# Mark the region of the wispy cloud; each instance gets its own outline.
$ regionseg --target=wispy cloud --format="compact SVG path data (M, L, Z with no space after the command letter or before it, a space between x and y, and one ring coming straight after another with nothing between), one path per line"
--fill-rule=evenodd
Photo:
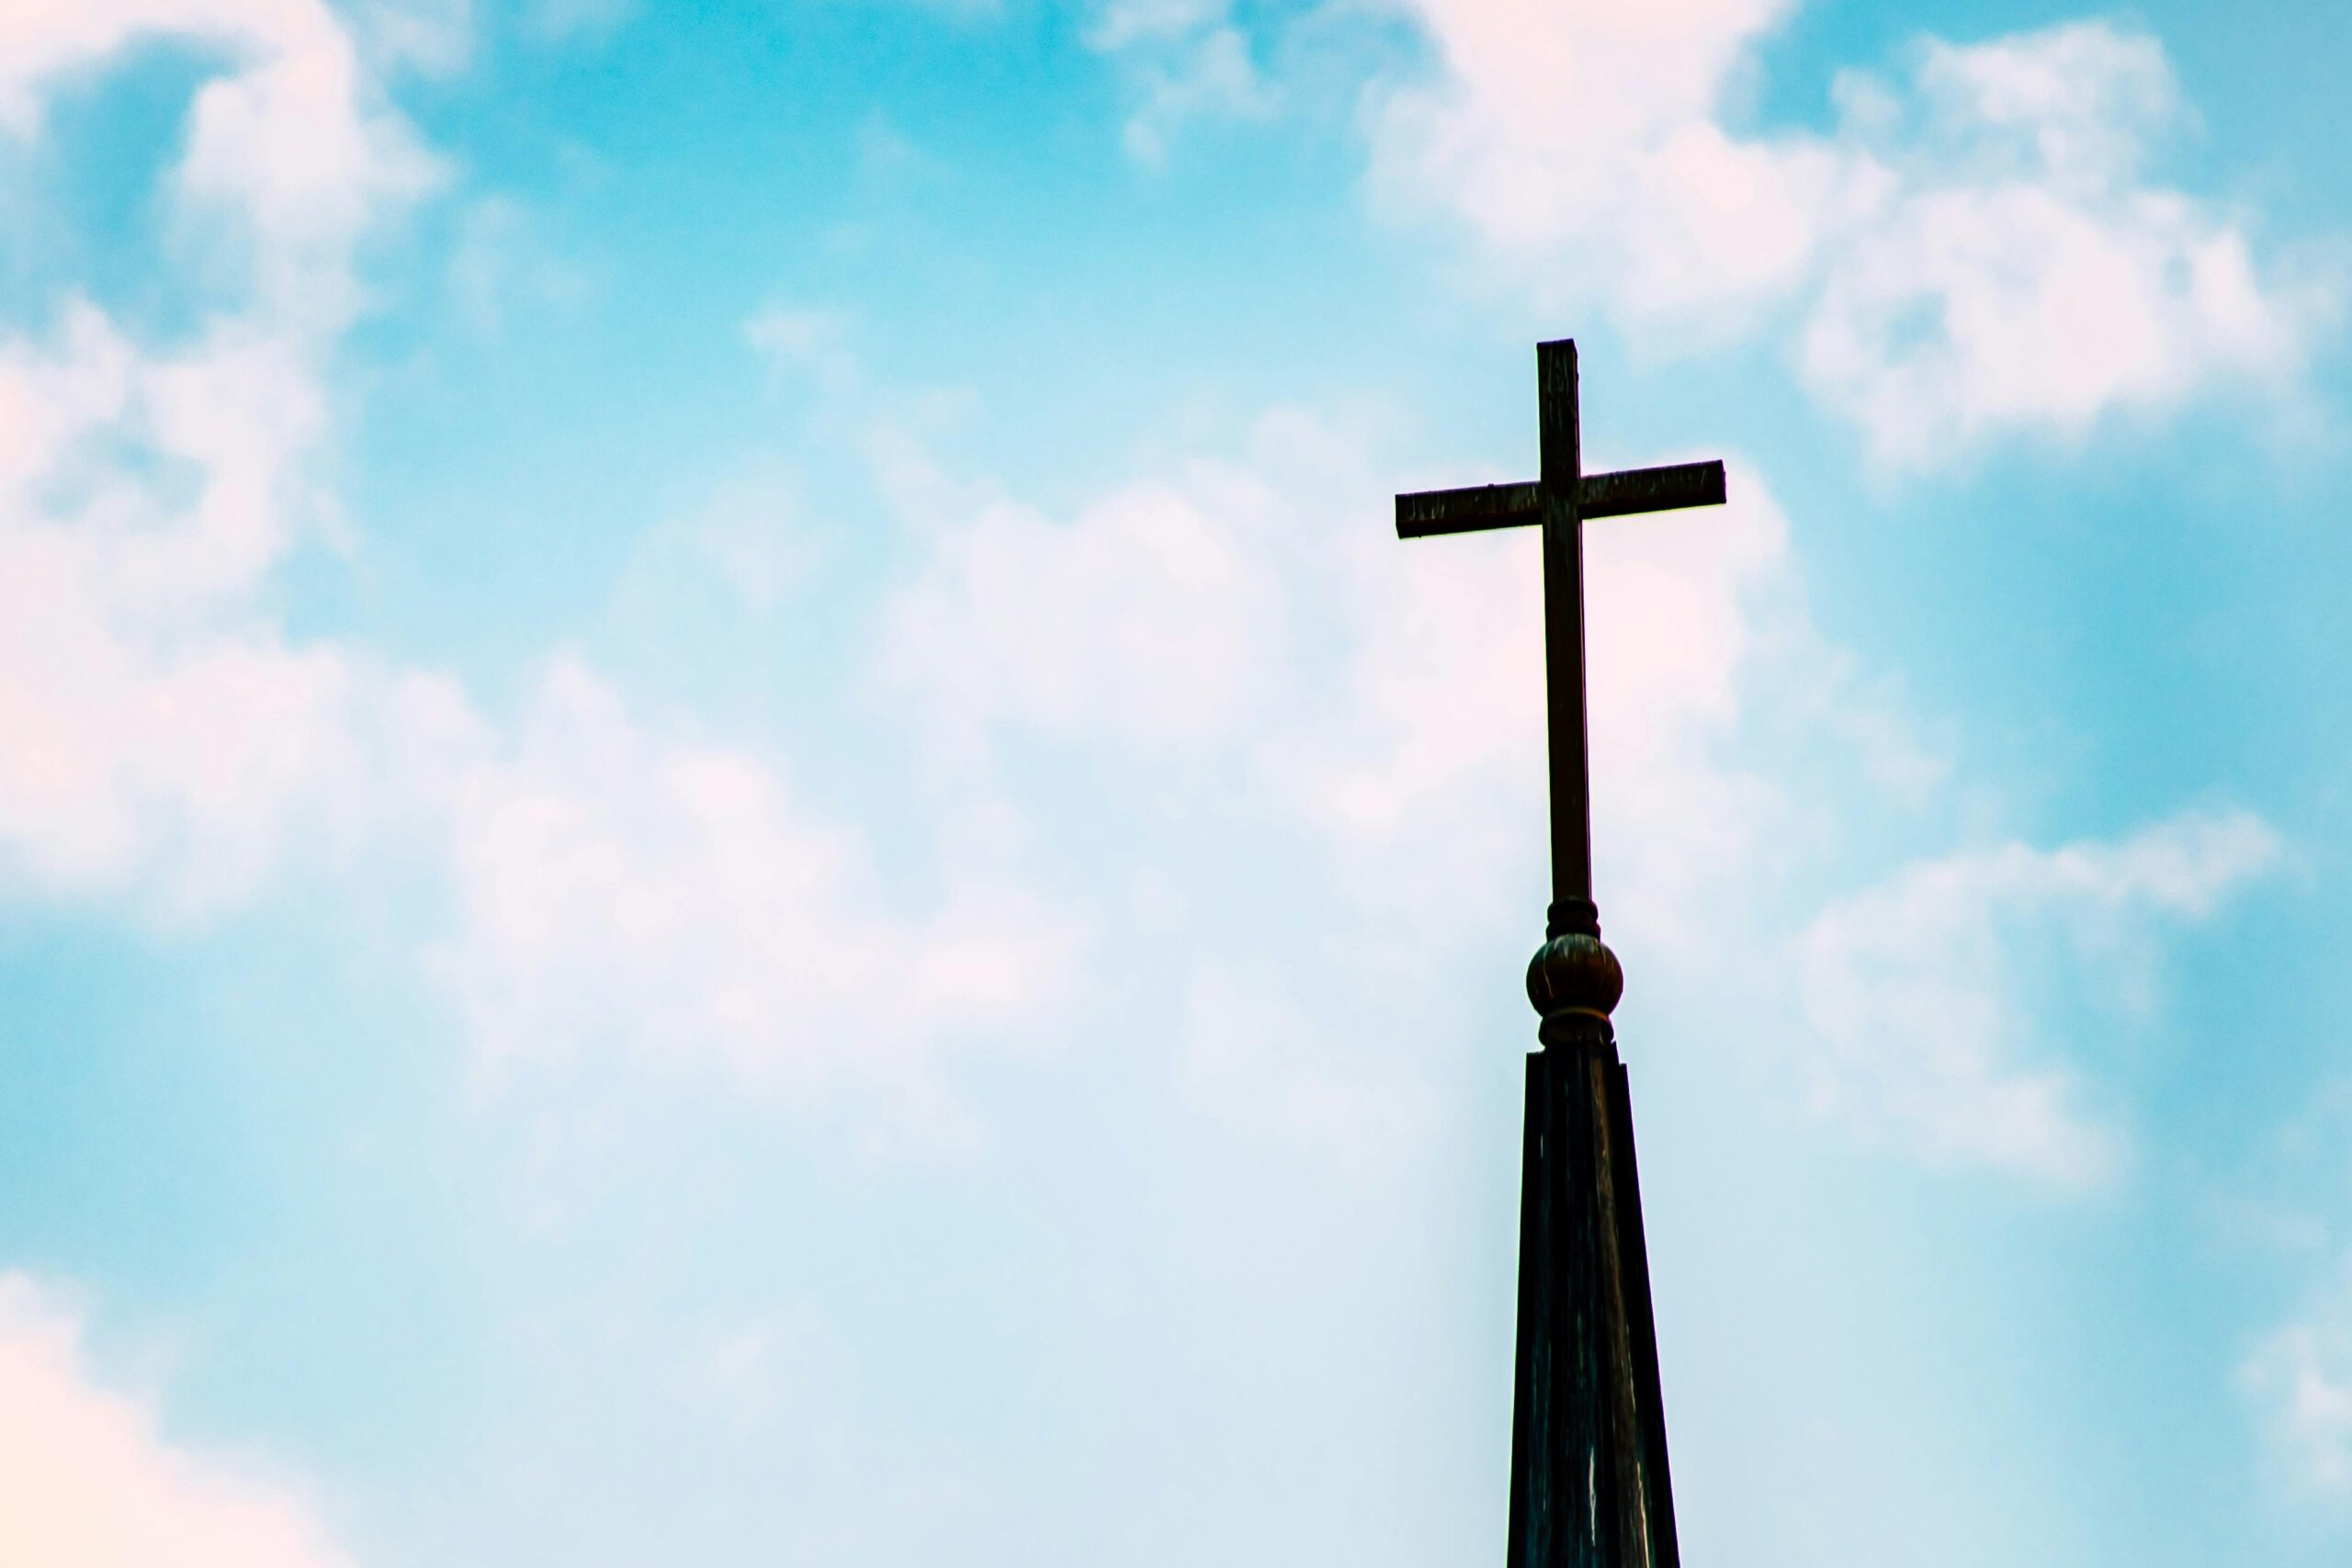
M2124 1140L2063 1047L2038 1027L2038 960L2070 958L2080 986L2113 1003L2152 1005L2162 926L2198 924L2280 860L2280 841L2272 828L2245 812L2188 813L2115 842L2078 842L2044 852L2018 843L1921 862L1823 910L1801 941L1805 1012L1820 1051L1813 1059L1815 1104L1871 1134L1916 1147L1932 1163L1992 1167L2075 1191L2109 1180L2124 1155Z
M899 590L888 609L883 678L923 703L938 742L967 751L993 728L1008 726L1167 748L1227 744L1283 659L1282 597L1264 548L1281 504L1251 474L1204 463L1174 480L1125 486L1061 523L1010 501L995 500L940 536L920 575Z
M958 882L933 918L906 919L879 908L855 833L798 807L770 763L734 749L652 734L613 691L578 665L558 662L517 735L448 779L447 829L458 919L434 961L496 1066L560 1065L597 1050L713 1065L788 1099L849 1087L880 1097L886 1119L953 1118L936 1077L937 1053L973 1030L1021 1021L1069 984L1082 933L1065 912L984 879Z
M1259 68L1250 34L1235 22L1228 0L1107 0L1097 7L1085 35L1090 47L1118 62L1133 100L1122 135L1129 154L1146 165L1164 163L1178 134L1198 122L1265 119L1280 103L1276 88Z
M2239 1389L2256 1407L2264 1439L2282 1475L2298 1493L2338 1506L2352 1501L2352 1271L2345 1271L2315 1291L2300 1315L2270 1331L2238 1368Z

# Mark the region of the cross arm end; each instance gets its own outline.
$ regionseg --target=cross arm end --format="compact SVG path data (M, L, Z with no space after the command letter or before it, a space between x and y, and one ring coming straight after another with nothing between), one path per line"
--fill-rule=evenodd
M1726 497L1726 479L1724 463L1715 460L1586 476L1580 484L1580 511L1583 517L1593 518L1724 503Z
M1537 523L1542 517L1541 487L1532 482L1400 494L1396 497L1396 531L1401 539L1492 529Z

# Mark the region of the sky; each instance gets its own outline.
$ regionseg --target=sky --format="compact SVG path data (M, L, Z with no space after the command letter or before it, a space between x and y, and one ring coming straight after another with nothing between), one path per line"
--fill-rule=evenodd
M2340 1564L2352 1549L2352 872L2351 530L2349 9L2314 0L2086 10L2070 0L0 0L0 1558L33 1568L1439 1564L1504 1549L1526 964L1546 903L1538 557L1526 533L1397 542L1394 492L1533 477L1533 344L1577 339L1590 468L1723 457L1728 506L1594 524L1588 574L1598 903L1629 983L1615 1021L1634 1084L1681 1540L1692 1563L1937 1568Z

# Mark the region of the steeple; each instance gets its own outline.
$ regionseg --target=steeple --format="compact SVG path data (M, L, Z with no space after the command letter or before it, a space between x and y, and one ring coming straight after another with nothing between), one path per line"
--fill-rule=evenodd
M1724 466L1708 462L1586 477L1581 470L1577 361L1573 342L1538 344L1540 477L1536 482L1397 496L1396 519L1402 538L1535 524L1543 533L1553 891L1544 942L1528 966L1527 991L1540 1016L1539 1048L1528 1059L1508 1568L1679 1568L1657 1353L1626 1077L1610 1018L1624 988L1620 962L1603 942L1592 893L1581 545L1586 519L1723 502Z

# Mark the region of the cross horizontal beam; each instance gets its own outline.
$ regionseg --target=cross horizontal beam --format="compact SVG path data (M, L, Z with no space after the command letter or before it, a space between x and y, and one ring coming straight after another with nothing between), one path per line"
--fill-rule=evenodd
M1726 493L1724 467L1719 460L1587 475L1579 481L1578 513L1587 519L1724 503ZM1396 500L1396 531L1403 539L1532 525L1542 521L1542 485L1531 482L1401 494Z

